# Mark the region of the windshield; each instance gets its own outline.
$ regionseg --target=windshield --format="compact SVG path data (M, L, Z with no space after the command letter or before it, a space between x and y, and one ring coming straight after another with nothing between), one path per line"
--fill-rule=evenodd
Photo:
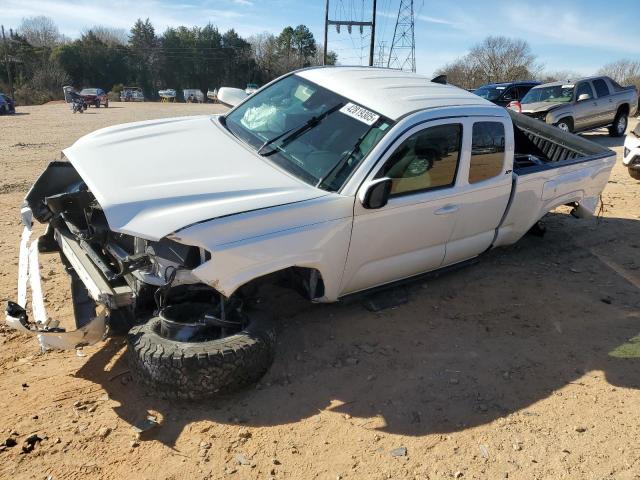
M97 89L93 89L89 88L90 89L84 89L79 93L82 95L96 95L97 93Z
M493 101L499 98L502 94L505 91L506 87L481 87L474 91L475 94L483 98L488 100Z
M290 75L254 95L225 117L226 126L233 134L251 146L262 155L307 183L331 191L339 190L356 167L384 135L391 125L390 121L363 107L350 102L345 98L295 75Z
M528 104L540 102L567 103L572 101L574 89L574 84L568 84L566 85L560 85L534 88L529 91L521 101L521 104Z

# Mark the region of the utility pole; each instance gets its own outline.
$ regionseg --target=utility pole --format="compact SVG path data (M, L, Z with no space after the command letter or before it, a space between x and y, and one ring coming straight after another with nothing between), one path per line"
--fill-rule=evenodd
M376 14L376 5L377 1L373 0L373 7L371 27L370 49L369 62L369 66L374 66L374 60L375 38Z
M402 70L416 71L415 56L414 16L414 4L413 0L401 0L400 3L392 44L390 50L387 67Z
M355 26L359 27L361 34L364 27L371 27L371 36L369 58L369 66L373 66L375 42L376 5L376 0L372 0L372 4L373 8L371 21L335 20L329 20L329 8L330 0L326 0L325 9L324 43L323 64L326 66L328 50L328 29L330 25L335 25L339 33L341 26L347 26L348 32L351 33L352 27Z
M2 24L1 28L3 43L4 57L5 63L5 67L7 71L9 87L10 91L11 98L15 100L15 93L14 93L12 77L9 61L7 43L5 35L4 27Z
M324 34L323 57L323 65L327 65L328 43L328 33L329 11L329 0L326 0L325 11L325 19Z

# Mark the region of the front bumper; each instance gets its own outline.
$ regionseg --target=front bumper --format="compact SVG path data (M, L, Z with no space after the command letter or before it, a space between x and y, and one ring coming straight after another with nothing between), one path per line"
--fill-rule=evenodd
M62 236L57 236L60 246L72 267L72 294L76 319L76 330L66 331L59 327L59 322L53 320L47 315L42 288L39 267L39 238L31 241L33 221L33 216L30 208L23 207L21 214L24 227L20 242L17 307L15 303L7 309L6 322L9 326L25 333L37 336L41 349L75 349L94 344L104 338L107 330L106 323L108 312L108 302L95 302L104 297L92 298L98 291L99 286L93 282L91 273L85 268L81 258L75 255L72 243ZM31 290L30 303L34 321L30 322L25 310L28 298L27 289Z

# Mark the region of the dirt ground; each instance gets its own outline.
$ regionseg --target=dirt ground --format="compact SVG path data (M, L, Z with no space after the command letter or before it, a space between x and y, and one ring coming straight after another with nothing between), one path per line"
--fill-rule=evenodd
M36 340L0 326L0 442L13 437L18 445L0 451L0 478L5 479L348 479L640 479L640 183L631 179L620 162L622 140L609 138L604 130L586 136L617 151L619 160L604 194L604 213L601 219L575 220L564 208L545 217L546 237L527 237L512 247L492 251L474 266L409 286L409 303L380 313L370 313L357 300L331 305L310 305L291 293L278 291L271 300L280 320L279 347L275 363L257 387L226 397L196 404L166 402L150 396L131 382L123 355L123 339L114 338L84 350L82 357L73 352L39 353ZM118 104L74 116L63 104L19 108L19 115L0 118L0 247L0 288L3 301L15 298L20 204L27 189L49 160L59 158L59 151L84 134L104 126L142 119L214 112L220 109L210 105L145 104ZM42 267L51 315L69 316L68 283L54 256L45 256ZM131 426L152 414L161 424L138 439ZM30 453L22 453L21 444L34 433L43 438Z

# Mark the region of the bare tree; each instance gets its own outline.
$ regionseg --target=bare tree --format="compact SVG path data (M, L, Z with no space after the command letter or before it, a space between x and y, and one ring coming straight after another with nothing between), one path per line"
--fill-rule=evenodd
M248 40L252 47L254 60L255 60L258 67L271 77L275 77L283 73L279 65L276 38L274 35L266 32L251 36Z
M601 68L598 73L602 75L607 75L622 85L636 85L640 90L640 60L635 60L623 59L608 64Z
M127 45L128 41L128 33L125 29L119 28L114 28L101 25L95 25L82 31L82 35L87 35L90 31L97 38L106 44L117 45Z
M37 47L52 47L59 43L63 38L60 33L56 24L50 17L42 16L31 17L23 18L18 30L21 35L23 35L30 44Z
M584 76L579 73L569 70L560 70L556 71L547 71L541 72L536 79L544 83L548 83L552 82L574 80Z
M464 88L475 88L485 83L503 82L532 79L540 72L541 68L536 62L536 56L531 51L529 44L523 40L499 36L485 38L482 42L472 47L469 53L465 56L460 58L438 70L436 74L446 74L449 82Z

